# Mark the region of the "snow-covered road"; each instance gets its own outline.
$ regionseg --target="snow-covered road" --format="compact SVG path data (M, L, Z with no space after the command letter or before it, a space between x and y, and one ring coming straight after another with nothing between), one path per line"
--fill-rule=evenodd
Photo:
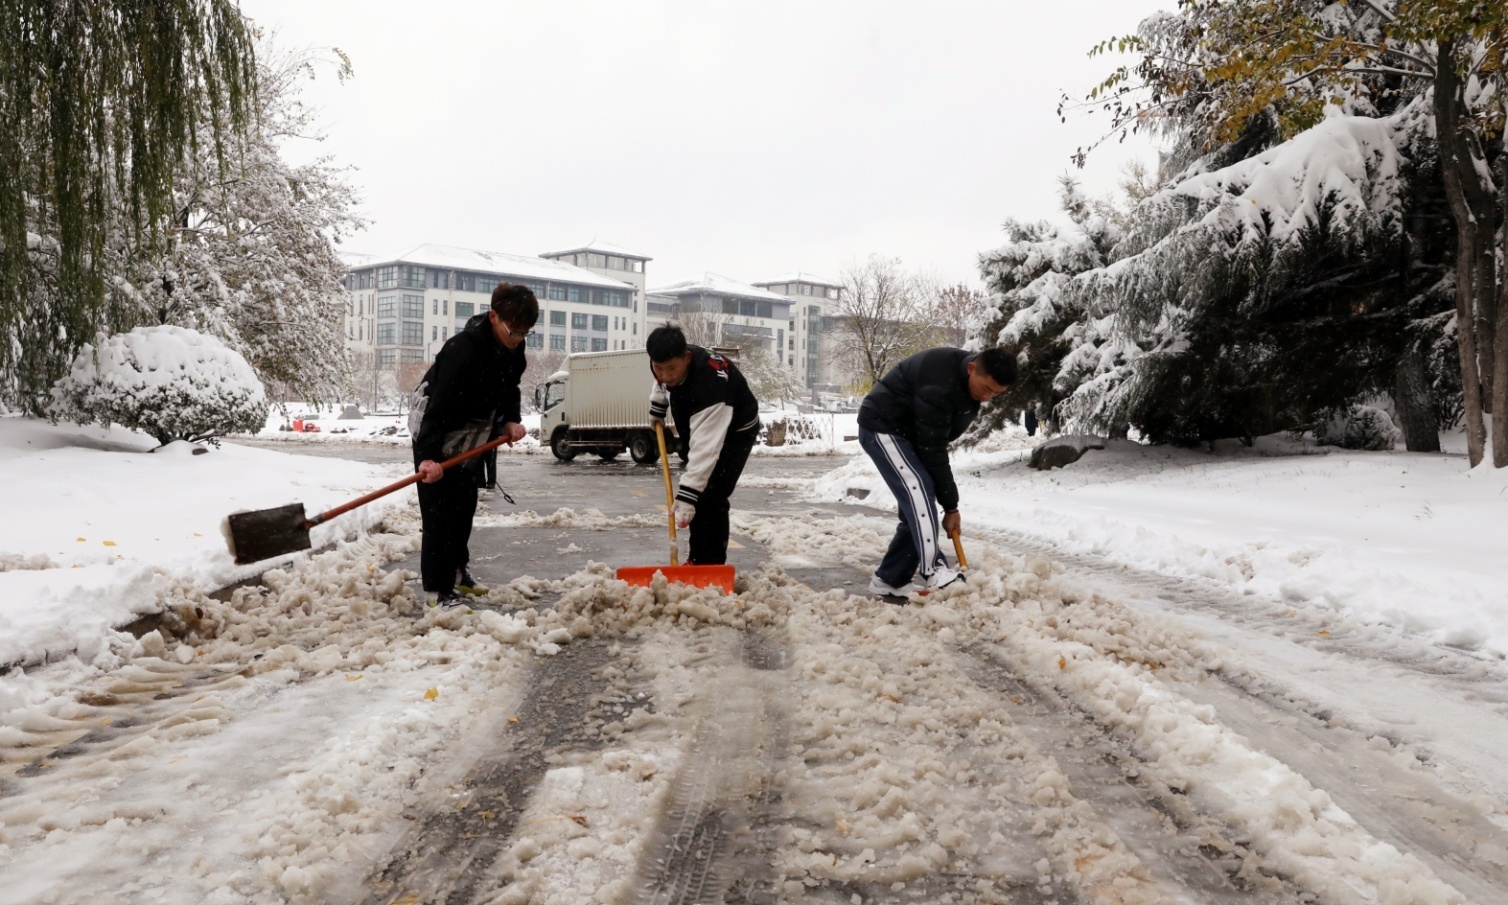
M147 902L182 903L987 902L1508 903L1508 779L1497 769L1508 732L1508 685L1500 661L1379 630L1371 634L1269 601L1052 552L1037 540L1003 534L971 540L969 585L906 608L851 594L889 539L889 518L853 509L772 510L790 487L752 480L773 502L737 516L739 539L769 565L744 572L734 597L676 587L627 588L604 566L498 587L469 614L425 611L395 566L416 548L413 512L400 512L378 533L217 601L185 585L138 657L108 674L85 677L63 662L10 682L8 710L28 717L0 731L0 903ZM539 518L493 518L518 534L642 530L642 518L562 511Z

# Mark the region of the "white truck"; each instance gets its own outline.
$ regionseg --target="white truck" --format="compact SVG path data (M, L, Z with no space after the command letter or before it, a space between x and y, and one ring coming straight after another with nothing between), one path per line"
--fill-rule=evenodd
M643 349L570 354L561 368L536 390L535 402L540 411L540 437L557 458L567 462L581 452L592 452L609 461L627 449L635 463L654 464L659 458L658 444L648 419L650 390L653 383L648 357ZM671 424L666 424L666 449L678 452L679 444Z

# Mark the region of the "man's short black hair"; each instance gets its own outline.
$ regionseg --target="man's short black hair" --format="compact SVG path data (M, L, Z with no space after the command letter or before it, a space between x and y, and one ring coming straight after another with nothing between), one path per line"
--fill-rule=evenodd
M653 362L662 363L685 356L689 348L684 333L680 327L675 325L664 325L653 330L646 339L645 348Z
M1017 367L1015 355L1009 350L1003 347L991 347L980 352L976 359L977 366L983 369L986 375L1002 387L1007 387L1017 380Z
M506 283L501 283L494 288L491 298L491 310L497 314L501 320L514 330L526 331L532 328L539 318L539 305L534 292L528 286Z

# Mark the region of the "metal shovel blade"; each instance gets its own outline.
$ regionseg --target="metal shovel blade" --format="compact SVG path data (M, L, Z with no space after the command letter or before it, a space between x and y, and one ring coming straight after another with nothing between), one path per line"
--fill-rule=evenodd
M227 539L236 564L244 565L279 556L311 549L309 525L302 502L270 509L235 513L228 516Z
M728 595L734 592L735 569L732 565L689 565L633 566L619 567L615 577L633 585L649 587L656 573L663 573L669 582L691 585L695 587L719 587Z

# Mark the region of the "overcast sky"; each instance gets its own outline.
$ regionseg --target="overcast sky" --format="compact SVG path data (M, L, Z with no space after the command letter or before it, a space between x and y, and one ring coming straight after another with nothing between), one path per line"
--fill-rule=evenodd
M242 11L276 35L280 49L337 46L351 58L356 76L342 86L327 69L305 95L322 110L323 152L351 165L369 227L344 248L391 257L424 242L531 255L605 241L653 258L647 269L651 288L706 270L753 283L798 269L836 280L843 265L873 253L899 257L908 268L978 285L977 254L999 244L1004 218L1059 220L1056 177L1071 170L1070 154L1108 129L1104 115L1055 115L1060 93L1081 96L1120 60L1086 57L1095 41L1131 32L1142 18L1175 0L1066 0L1040 5L1011 0L814 0L745 2L598 0L405 3L344 0L242 0ZM1148 141L1104 145L1081 175L1093 194L1111 192L1128 157L1155 158Z

